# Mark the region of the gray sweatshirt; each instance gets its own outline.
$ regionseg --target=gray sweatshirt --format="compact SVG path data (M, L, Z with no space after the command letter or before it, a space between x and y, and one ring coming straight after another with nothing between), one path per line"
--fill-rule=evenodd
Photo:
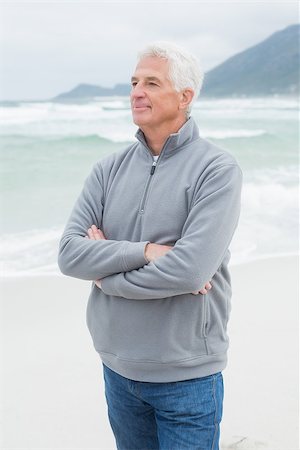
M106 156L94 165L74 206L59 245L58 265L65 275L87 280L102 279L102 289L92 283L87 309L87 323L94 345L104 364L123 376L137 381L156 382L172 382L210 375L224 369L227 361L228 338L226 330L230 310L231 284L227 265L230 257L228 248L239 219L242 172L232 155L201 137L196 124L191 117L179 131L169 136L156 163L141 130L136 133L137 141L123 150ZM149 264L144 255L145 244L149 242L174 246L169 252ZM84 239L92 223L101 229L107 239L103 240ZM205 295L190 293L201 288L211 279L212 289Z

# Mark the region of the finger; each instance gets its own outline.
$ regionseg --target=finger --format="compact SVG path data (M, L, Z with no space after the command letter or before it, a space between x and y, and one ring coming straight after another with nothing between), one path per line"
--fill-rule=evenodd
M199 292L204 295L207 294L207 290L204 288L202 288Z
M94 240L94 234L91 228L90 228L86 231L88 232L88 236L89 238Z
M213 287L212 286L210 282L208 282L205 284L205 288L208 290L209 290Z
M98 240L105 239L105 237L101 230L94 225L91 226L93 227L91 227L94 234L95 239Z
M98 232L101 238L102 239L106 239L102 231L98 228Z
M91 228L93 234L94 240L100 240L101 238L98 232L98 230L96 226L94 225L92 225Z
M98 231L97 227L94 225L92 225L91 228L93 235L95 240L100 240L101 238Z

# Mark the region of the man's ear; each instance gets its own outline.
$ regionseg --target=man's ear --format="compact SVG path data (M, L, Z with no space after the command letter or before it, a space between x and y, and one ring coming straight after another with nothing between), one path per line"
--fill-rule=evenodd
M187 109L187 108L191 102L194 96L194 90L190 88L186 88L181 92L180 103L179 109Z

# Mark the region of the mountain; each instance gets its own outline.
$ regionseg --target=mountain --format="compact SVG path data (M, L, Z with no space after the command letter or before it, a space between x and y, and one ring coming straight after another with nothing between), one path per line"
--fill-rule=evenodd
M111 88L107 88L95 85L87 84L80 84L70 91L61 94L53 98L52 101L69 100L74 100L86 98L100 97L113 96L128 96L131 88L130 85L124 84L118 84Z
M214 97L247 96L290 95L299 95L299 47L300 25L296 24L276 32L262 42L235 55L205 74L201 96ZM103 96L128 96L130 91L130 85L124 84L118 84L112 88L108 88L87 84L80 84L70 91L59 95L51 100L58 101L78 100Z
M206 96L254 96L279 94L284 95L299 94L299 45L300 25L296 24L274 33L268 38L260 43L241 52L230 58L207 73L204 81L201 95Z

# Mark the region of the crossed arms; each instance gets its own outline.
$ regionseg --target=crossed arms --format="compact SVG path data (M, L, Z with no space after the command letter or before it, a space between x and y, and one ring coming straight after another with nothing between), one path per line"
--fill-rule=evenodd
M148 242L119 241L107 239L99 234L86 235L93 224L100 231L103 209L103 181L101 164L97 163L86 180L82 191L74 206L60 242L58 260L59 267L65 275L87 280L101 280L101 288L104 293L130 299L149 299L162 298L201 291L217 271L224 258L236 227L240 210L240 198L242 182L242 172L236 164L226 164L208 173L197 192L192 206L182 230L181 236L172 248Z
M165 255L165 254L174 247L166 245L151 243L146 243L144 253L145 257L148 262L154 261L160 257ZM88 235L85 237L92 240L102 240L106 239L102 231L93 224L88 230ZM199 290L196 290L192 292L193 295L202 294L202 295L206 294L212 287L211 282L207 282L203 288ZM101 279L97 279L99 280L95 280L95 284L101 289Z

